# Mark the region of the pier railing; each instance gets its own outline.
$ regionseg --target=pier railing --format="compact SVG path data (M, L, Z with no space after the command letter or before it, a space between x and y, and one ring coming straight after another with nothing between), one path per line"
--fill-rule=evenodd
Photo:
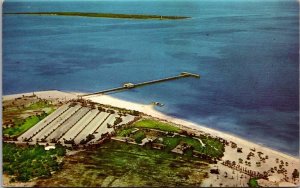
M127 83L122 86L123 87L118 87L110 89L104 90L97 92L81 95L79 95L79 97L83 97L93 95L102 94L119 91L126 90L130 89L147 85L157 83L174 80L182 78L189 77L200 78L200 75L187 72L183 72L176 76L159 79L155 80L147 81L139 83L134 84L132 83Z

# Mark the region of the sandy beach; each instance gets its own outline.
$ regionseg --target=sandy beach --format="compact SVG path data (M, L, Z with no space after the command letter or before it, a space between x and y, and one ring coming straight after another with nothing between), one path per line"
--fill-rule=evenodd
M238 163L239 159L246 161L248 155L254 148L256 152L254 157L247 161L251 162L251 166L242 164L238 164L243 168L262 173L275 167L279 168L276 159L282 160L284 163L288 162L288 166L285 166L289 180L284 180L284 174L271 173L270 177L270 181L263 181L260 183L266 186L294 186L299 185L299 179L295 184L292 180L292 173L294 169L299 169L300 165L299 158L275 150L243 139L233 135L208 128L198 124L166 115L155 110L153 105L139 104L118 99L112 97L107 95L101 95L97 96L85 97L88 99L98 103L114 106L121 108L125 108L139 111L151 116L189 128L195 131L201 131L209 134L213 136L219 137L237 144L237 147L242 148L242 153L238 153L236 148L232 148L231 146L226 146L223 161L228 160ZM244 174L223 165L220 162L216 165L211 165L212 168L218 168L220 171L220 175L211 174L211 176L203 182L203 186L248 186L247 183L250 177ZM261 162L260 158L257 154L257 152L262 152L264 156L268 155L268 159L258 167L256 166L256 162Z
M136 110L153 117L173 123L182 126L182 128L197 132L197 131L206 133L212 136L224 139L230 143L225 148L224 158L216 164L210 166L219 169L220 174L210 174L208 178L203 182L203 186L248 186L247 183L250 177L249 173L268 173L269 180L258 180L259 183L264 186L293 186L291 187L299 185L299 177L295 181L292 176L294 169L299 169L300 165L299 158L272 149L246 140L230 134L208 128L204 126L166 115L155 110L153 105L139 104L119 99L106 95L99 95L95 96L82 97L84 98L99 103L132 110ZM54 98L61 101L69 100L77 97L77 95L83 93L64 92L52 90L53 91L46 91L34 92L38 97L46 99L52 99ZM7 100L23 96L32 95L34 93L24 93L22 94L18 94L3 96L3 100ZM230 161L230 165L233 161L237 165L231 166L223 163ZM238 153L237 148L241 148ZM237 145L234 148L233 145Z

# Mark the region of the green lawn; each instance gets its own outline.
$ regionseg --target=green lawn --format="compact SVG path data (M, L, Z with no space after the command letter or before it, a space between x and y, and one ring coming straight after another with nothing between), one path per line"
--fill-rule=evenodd
M202 145L198 139L191 137L187 136L185 137L181 136L169 137L161 135L156 137L162 137L163 141L162 144L166 145L166 150L169 151L175 148L180 142L184 142L193 147L193 149L201 153L211 157L222 158L224 151L224 146L218 139L207 136L202 135L200 137L204 145ZM175 132L180 133L180 128L176 127L171 124L166 123L150 119L143 119L134 123L131 127L117 131L117 136L129 136L133 129L133 128L137 128L141 129L131 136L131 138L135 139L137 143L141 143L141 140L151 133L145 130L148 129L154 129L169 132Z
M159 129L157 130L172 132L180 132L180 130L179 128L167 123L164 123L159 121L148 119L143 119L143 120L136 122L133 124L133 127L142 128Z
M23 147L15 145L16 144L3 143L3 172L9 175L15 176L13 180L21 181L25 182L33 178L38 177L51 177L51 171L55 171L60 169L61 165L57 161L57 157L64 156L66 151L62 146L57 146L57 148L52 150L46 151L43 146L36 145L34 146L29 146Z
M120 130L117 132L117 136L126 137L128 137L134 129L135 128L127 128L129 129L124 129Z
M166 147L167 150L171 150L175 148L180 142L180 138L178 137L163 137L163 142L162 142Z
M205 154L213 157L217 157L219 158L223 156L225 151L224 144L222 143L217 139L207 136L202 136L201 138L202 142L206 145L205 150L201 151Z
M133 139L134 138L136 143L142 143L142 141L146 136L144 132L142 131L138 131L133 135Z
M198 151L200 151L204 148L199 141L190 137L186 137L177 136L173 137L163 137L163 144L167 146L168 149L172 149L174 148L181 142L187 143L188 145L193 146L194 149Z
M199 152L209 156L214 157L221 158L223 155L224 151L224 147L222 143L218 140L213 138L209 138L209 137L202 138L202 143L203 141L204 147L200 142L200 141L191 137L186 137L176 136L174 137L163 137L163 141L162 143L167 146L166 147L167 150L171 150L177 146L180 142L186 143L191 146L193 147L193 149Z
M20 135L25 132L54 111L55 111L55 109L53 105L48 101L44 100L40 100L31 104L26 104L28 105L21 107L23 108L17 108L13 107L7 108L4 109L3 114L4 117L8 116L12 117L10 118L13 122L13 127L3 129L3 134L7 134L14 137ZM45 110L48 113L45 113L45 112L40 115L33 115L24 119L20 117L21 114L25 114L29 113L32 114L32 111L37 111Z
M44 113L40 115L36 115L28 117L24 120L16 119L14 120L15 126L9 128L3 129L3 134L7 134L11 136L18 136L25 132L36 124L43 119L49 114L46 113ZM51 110L50 114L52 112Z
M193 146L194 150L199 151L203 150L205 147L203 147L199 140L189 137L181 137L181 141L186 143L191 146Z
M145 186L168 186L172 187L177 186L199 186L204 178L208 167L207 163L197 160L193 160L168 152L153 149L149 149L139 146L115 141L111 141L102 145L98 148L84 151L72 156L66 157L63 169L54 175L49 179L41 180L36 185L41 187L49 185L53 186L84 187L129 187L136 186L140 187Z
M53 107L51 106L53 105L49 104L49 101L39 101L37 102L36 102L32 104L31 104L27 107L24 109L29 110L34 110L41 109L49 107Z
M250 178L248 183L249 187L259 187L257 180L254 178Z

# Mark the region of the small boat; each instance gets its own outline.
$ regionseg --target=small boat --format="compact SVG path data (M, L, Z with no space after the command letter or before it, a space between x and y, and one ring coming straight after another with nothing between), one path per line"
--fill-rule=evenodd
M153 104L160 107L164 106L164 104L162 103L157 102L153 102Z

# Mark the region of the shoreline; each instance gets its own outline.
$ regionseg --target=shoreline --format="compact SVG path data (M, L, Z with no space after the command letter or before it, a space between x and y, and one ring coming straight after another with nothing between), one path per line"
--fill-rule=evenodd
M90 100L94 102L126 109L132 110L136 110L153 117L156 118L179 125L196 130L211 134L211 135L230 140L239 143L244 143L241 145L251 145L257 148L261 147L270 152L280 156L291 160L295 160L300 161L299 156L297 156L287 153L281 151L267 146L262 144L254 143L254 142L238 136L227 132L223 132L215 129L209 128L203 125L193 122L187 120L181 119L164 114L154 109L154 106L150 104L142 104L124 100L107 95L96 95L92 96L82 97L82 98ZM2 100L8 100L19 97L32 95L33 93L41 98L47 99L54 98L58 98L62 100L69 100L73 98L77 98L77 95L87 94L86 93L80 92L65 91L53 90L48 90L44 91L40 91L24 93L12 94L2 96Z
M207 172L208 174L208 178L204 179L201 186L207 187L211 186L216 187L220 186L233 187L248 187L248 183L251 178L255 177L255 174L264 174L266 178L257 180L257 183L261 186L266 187L270 186L275 187L295 187L300 185L299 178L293 179L293 173L295 170L300 168L300 163L299 156L294 156L271 148L263 145L258 144L229 133L216 130L206 127L203 125L166 115L154 109L154 105L148 104L140 104L112 97L108 95L98 95L94 96L87 96L81 98L105 105L131 110L135 110L144 114L146 118L151 117L161 121L168 122L184 130L198 134L205 134L226 140L224 155L221 160L214 164L209 164L210 168ZM33 93L41 99L45 99L65 102L71 99L77 99L77 96L85 93L79 92L51 90L47 91L38 91ZM24 96L32 96L33 92L1 96L3 100L8 100ZM216 169L217 167L219 173L211 173L210 169Z
M105 95L101 96L97 96L86 98L99 103L105 104L122 108L126 108L128 104L137 106L133 108L128 108L128 109L140 111L148 115L173 123L177 124L194 129L202 131L206 133L226 139L231 140L233 140L238 143L241 142L258 147L262 147L276 154L286 158L290 158L293 160L299 160L297 157L287 153L282 152L278 150L271 148L267 146L255 143L240 137L226 132L226 133L213 129L206 127L203 125L192 122L187 120L181 119L167 115L164 114L158 111L156 111L152 105L142 104L131 102Z

